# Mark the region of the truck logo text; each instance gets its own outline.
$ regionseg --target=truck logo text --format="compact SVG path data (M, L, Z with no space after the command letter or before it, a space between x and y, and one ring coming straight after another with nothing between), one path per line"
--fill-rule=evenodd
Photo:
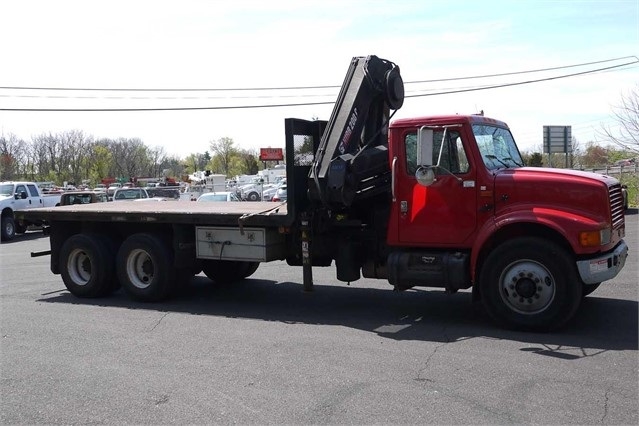
M357 108L354 108L346 129L343 136L338 149L339 149L340 154L344 154L348 148L349 142L358 119L358 112Z

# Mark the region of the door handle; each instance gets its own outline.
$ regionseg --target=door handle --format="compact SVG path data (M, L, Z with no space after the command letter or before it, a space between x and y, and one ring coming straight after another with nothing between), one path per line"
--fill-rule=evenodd
M398 159L395 155L392 162L391 173L391 181L392 201L395 202L396 200L395 188L396 170L396 164Z

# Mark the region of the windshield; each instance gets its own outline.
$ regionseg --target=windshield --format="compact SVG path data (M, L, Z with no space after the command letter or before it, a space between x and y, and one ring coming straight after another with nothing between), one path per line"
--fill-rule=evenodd
M3 196L12 196L13 194L13 184L6 184L4 185L0 185L0 195Z
M490 170L523 166L523 162L517 147L510 131L504 128L483 124L474 124L472 127L475 138L485 166Z

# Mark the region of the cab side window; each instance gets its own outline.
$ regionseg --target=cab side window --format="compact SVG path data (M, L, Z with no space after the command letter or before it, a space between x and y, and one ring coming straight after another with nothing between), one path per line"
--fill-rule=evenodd
M417 147L417 133L408 133L405 137L406 168L409 175L415 175L417 168L417 161L416 157Z
M15 194L21 195L22 191L23 192L27 194L28 194L26 186L21 184L22 185L17 185L15 190Z
M470 167L459 132L449 129L446 133L445 140L443 130L434 131L433 164L437 164L439 159L440 161L440 167L454 174L464 174L468 172ZM417 169L417 137L416 133L408 133L405 137L406 167L407 171L410 175L414 175ZM436 174L446 174L446 172L441 170ZM440 150L441 152L441 161L440 158Z
M454 130L449 129L444 136L444 131L436 131L434 134L434 140L433 157L437 156L441 152L440 167L454 174L466 174L469 170L469 165L468 161L459 132ZM433 158L434 164L437 164L437 158Z
M38 191L35 185L31 184L26 185L28 186L29 192L31 197L38 197L39 195Z

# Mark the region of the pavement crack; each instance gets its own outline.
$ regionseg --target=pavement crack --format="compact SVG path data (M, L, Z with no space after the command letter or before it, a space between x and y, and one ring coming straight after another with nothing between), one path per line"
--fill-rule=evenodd
M606 391L604 395L603 412L603 413L599 423L604 424L607 416L608 412L609 394L612 388L610 386Z
M164 394L162 395L161 395L157 398L156 398L154 402L156 407L169 402L169 395Z
M418 371L417 377L413 380L421 382L434 382L434 380L423 377L422 376L425 371L429 369L430 364L431 360L438 351L442 347L450 343L451 341L449 337L446 333L446 326L442 330L442 334L446 340L444 342L436 346L426 359L424 365Z
M161 316L155 324L149 331L152 332L157 328L162 321L169 313L170 312L166 312L167 313L163 313L165 314Z

